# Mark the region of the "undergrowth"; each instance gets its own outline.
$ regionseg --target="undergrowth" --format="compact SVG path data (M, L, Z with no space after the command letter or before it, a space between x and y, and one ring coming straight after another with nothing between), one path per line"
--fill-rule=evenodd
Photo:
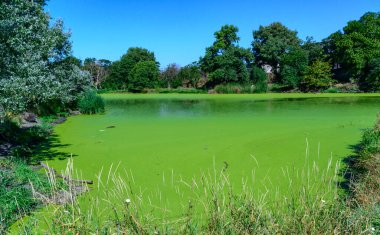
M16 220L28 214L42 204L37 200L35 199L32 193L31 186L32 184L35 189L41 193L49 194L51 190L49 182L44 173L38 173L35 171L23 161L12 158L10 159L0 160L0 235Z
M81 113L88 114L92 114L103 113L105 109L105 103L103 98L96 93L96 91L92 90L86 90L80 99L78 103L78 107Z

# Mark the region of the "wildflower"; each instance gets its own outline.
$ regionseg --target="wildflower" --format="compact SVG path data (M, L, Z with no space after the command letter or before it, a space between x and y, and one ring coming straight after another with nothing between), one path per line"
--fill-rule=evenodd
M125 200L125 203L129 204L131 201L129 198Z

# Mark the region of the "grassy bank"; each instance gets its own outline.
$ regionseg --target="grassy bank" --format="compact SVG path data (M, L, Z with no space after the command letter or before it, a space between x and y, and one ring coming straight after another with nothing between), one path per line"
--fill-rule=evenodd
M41 200L36 199L32 191L32 187L41 194L49 194L51 190L51 186L45 174L37 172L28 165L25 161L12 158L0 160L0 233L2 233L13 223L18 219L26 215L27 215L38 207L43 205Z
M380 161L380 131L378 123L374 128L365 131L354 156L348 158L345 167L341 167L339 163L330 162L326 168L320 168L312 162L300 171L286 172L284 179L288 184L288 190L286 194L277 195L274 201L270 201L268 195L276 192L267 192L260 195L254 195L251 186L244 184L241 192L237 193L232 189L227 169L215 169L209 174L205 174L188 182L178 182L186 185L190 188L200 188L204 195L189 201L179 218L164 219L152 216L149 210L143 210L141 196L132 186L129 178L119 174L112 170L106 173L107 181L99 181L93 190L100 189L99 185L113 183L114 187L109 188L105 197L93 197L86 199L92 203L93 207L89 210L82 210L80 203L76 201L64 206L57 206L47 214L45 219L31 219L19 226L21 230L32 233L65 234L216 234L375 234L380 232L380 207L379 203ZM110 202L106 208L97 207L100 201ZM337 183L341 184L343 189L336 187ZM345 180L341 182L341 173ZM201 211L195 209L200 205ZM67 167L72 170L72 164Z
M46 204L46 200L52 195L52 185L45 173L40 170L39 161L44 159L37 159L33 157L37 152L45 151L51 147L50 139L52 138L52 131L51 124L57 123L59 118L51 116L43 118L31 126L25 127L21 127L22 122L18 116L12 119L9 117L0 120L0 234L2 234L17 220L27 215ZM58 188L65 187L60 182Z

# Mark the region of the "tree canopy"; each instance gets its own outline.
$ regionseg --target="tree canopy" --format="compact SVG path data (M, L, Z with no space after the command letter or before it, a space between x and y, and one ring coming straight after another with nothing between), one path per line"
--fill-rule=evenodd
M343 29L343 31L339 31L333 34L323 41L327 52L334 63L346 72L347 76L357 80L369 61L380 56L380 13L369 12L365 14L358 20L350 21Z
M224 25L219 32L218 30L214 35L216 40L211 47L206 48L205 56L200 59L199 63L202 70L208 74L209 84L213 86L223 83L236 82L247 82L249 77L247 66L252 62L253 58L249 50L238 46L239 37L237 36L238 28L232 25Z
M128 49L127 53L122 56L120 60L115 62L111 65L108 77L108 83L112 83L111 87L118 89L128 89L134 86L132 81L131 72L136 65L141 62L153 61L156 65L157 68L159 64L156 60L154 53L146 49L138 47L134 47Z
M43 6L46 1L23 1L9 0L0 2L0 104L4 110L15 113L30 109L41 112L45 109L64 107L73 103L77 100L78 94L90 86L90 80L88 75L80 70L73 60L69 60L72 58L71 51L70 33L64 30L63 21L51 22L50 16L44 12Z
M301 41L298 37L296 31L292 31L282 24L278 22L274 22L268 26L260 26L258 30L253 31L253 37L254 39L252 43L253 51L257 64L262 65L270 65L272 68L274 73L277 74L279 65L280 67L281 56L285 53L292 48L300 47Z
M139 92L145 89L146 88L153 88L158 85L159 70L156 62L154 61L139 61L133 68L130 73L130 78L129 89L135 92Z

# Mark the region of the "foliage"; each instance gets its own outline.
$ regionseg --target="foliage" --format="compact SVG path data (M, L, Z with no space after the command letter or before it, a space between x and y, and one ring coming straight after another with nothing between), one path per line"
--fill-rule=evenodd
M308 37L305 39L307 40L302 43L301 48L308 53L308 57L309 63L312 63L316 61L317 60L324 60L326 56L324 50L323 45L324 44L320 42L316 42L313 38L314 37Z
M143 89L148 88L153 88L157 86L159 75L159 70L156 62L152 61L142 61L144 62L139 62L135 65L130 73L130 80L129 89L136 92L141 92Z
M266 64L271 66L275 74L277 73L277 69L280 64L281 60L281 56L285 53L291 48L300 46L301 40L297 36L297 32L289 29L285 26L278 22L274 22L268 26L260 26L258 30L253 32L253 37L254 39L252 43L253 51L256 61L260 65L266 65Z
M101 88L101 85L107 75L109 67L110 67L111 63L111 61L104 59L97 60L96 58L86 58L84 61L82 69L89 72L91 76L93 84L94 84L96 88Z
M255 86L254 85L246 84L245 85L229 83L230 84L222 84L215 86L214 90L219 94L242 94L259 93L259 91L257 91Z
M351 21L343 28L343 32L339 31L329 36L324 42L326 50L333 62L338 65L346 72L346 76L349 78L357 79L363 71L369 61L377 57L380 57L380 14L378 13L369 12L365 14L358 20Z
M20 128L19 125L8 117L5 117L0 123L0 144L6 144L10 145L11 149L11 154L16 157L26 160L30 161L30 158L38 146L39 145L47 140L51 132L50 126L46 125L36 126L28 128Z
M77 66L70 63L71 49L71 44L69 40L70 34L65 32L62 21L58 21L54 24L50 22L50 18L48 14L44 12L43 6L32 1L1 1L0 6L0 101L6 111L16 113L31 109L39 111L42 106L52 106L53 104L64 107L75 102L77 98L77 93L83 90L85 86L90 85L87 75L79 70Z
M214 33L216 39L212 46L207 48L205 56L200 59L199 63L202 70L210 75L208 76L209 82L209 86L214 86L220 84L224 84L232 82L239 83L248 82L249 74L246 66L252 62L252 56L248 49L245 49L238 46L239 37L237 36L238 28L232 25L226 25L221 28L221 30Z
M165 70L161 72L160 77L160 82L161 82L166 85L167 88L170 89L173 87L174 88L178 88L176 87L182 86L182 82L178 77L178 76L180 69L178 65L176 64L169 64L165 69Z
M331 86L333 82L331 70L331 67L329 63L318 60L308 67L305 73L303 80L301 81L300 88L304 91L319 91L327 88Z
M372 59L367 65L362 75L359 83L360 87L361 90L366 91L374 92L376 91L380 91L380 57L378 58Z
M307 70L309 61L308 55L307 51L300 48L291 48L289 51L281 56L280 72L281 78L281 83L293 89L299 87L299 84Z
M12 159L8 160L0 160L0 233L4 233L9 226L18 219L28 214L38 206L42 204L42 203L33 197L30 187L31 183L35 190L41 193L50 193L51 189L51 185L44 175L33 171L27 164L19 160Z
M109 73L106 79L106 88L121 89L127 89L131 88L133 90L134 88L131 80L133 80L131 73L135 66L140 62L153 61L156 65L157 68L159 64L156 60L154 53L147 50L147 49L136 47L132 48L129 48L126 54L123 55L120 60L115 62L111 65Z
M170 93L187 94L200 94L205 92L202 90L197 89L193 88L178 88L176 89L157 89L158 93Z
M191 87L195 88L197 87L197 83L200 79L202 75L199 67L196 63L192 63L181 68L177 76L178 78L178 80L182 81L182 85L186 87Z
M268 79L267 75L264 70L256 66L255 66L251 69L250 74L250 79L253 83L255 86L255 92L260 93L266 93L268 90Z
M78 105L80 112L86 114L95 114L104 112L105 108L105 105L104 100L101 96L97 95L96 91L94 90L86 90L80 99Z
M348 177L348 185L350 200L356 203L359 207L357 211L358 216L363 216L370 218L369 222L373 228L373 233L380 231L380 218L379 214L380 206L380 196L379 198L380 186L379 184L380 178L380 120L379 118L374 128L365 130L360 143L356 149L355 155L349 159L347 169L343 169Z

